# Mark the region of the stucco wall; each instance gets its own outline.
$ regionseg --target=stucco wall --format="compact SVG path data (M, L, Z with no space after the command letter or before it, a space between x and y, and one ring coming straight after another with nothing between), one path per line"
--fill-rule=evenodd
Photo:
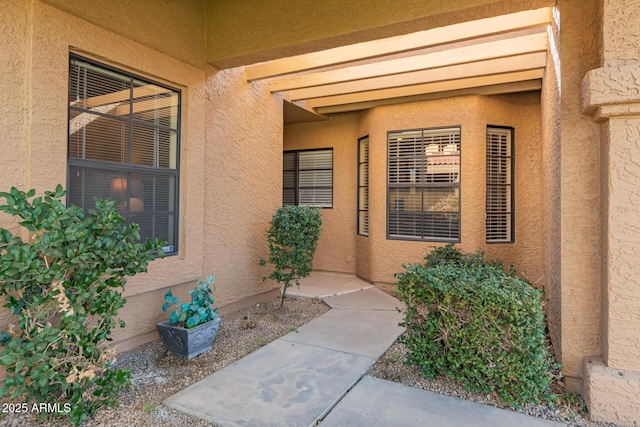
M602 53L603 65L606 67L633 64L638 64L640 56L640 32L637 30L640 25L640 6L635 2L627 0L602 0L603 5L601 15L605 17L602 21Z
M123 0L97 1L41 0L44 2L107 30L196 66L201 67L205 65L205 46L206 42L205 27L207 0L186 0L174 1L152 0Z
M356 186L357 140L361 135L357 134L359 113L332 115L328 121L292 124L285 126L284 139L284 150L291 150L317 148L333 148L333 183L333 208L321 210L323 224L317 253L314 259L314 269L352 273L356 272L355 228L356 220L355 212L356 206ZM281 175L282 165L279 165Z
M601 307L602 355L588 360L584 367L585 381L584 388L586 400L593 418L597 420L612 420L625 425L637 425L640 421L640 327L640 299L638 253L640 234L638 226L638 211L640 204L637 185L640 174L640 88L640 63L637 58L640 47L640 5L636 1L603 1L600 15L602 20L602 66L588 72L584 78L582 89L584 112L600 125L601 134L602 220L602 303Z
M561 360L562 354L561 327L561 287L560 262L561 258L560 211L560 186L561 180L560 157L561 150L560 131L560 97L561 83L560 78L559 33L558 22L554 22L548 30L550 47L548 52L546 69L541 92L541 154L542 222L541 234L544 236L542 244L543 250L544 285L546 301L546 309L548 325L556 356ZM555 19L560 18L556 10L554 14Z
M540 100L538 92L519 95L507 95L492 97L464 97L373 108L360 116L355 114L332 116L330 122L289 125L285 132L285 149L334 147L334 194L338 195L334 202L334 210L324 210L324 229L317 255L316 269L353 272L355 268L342 261L348 258L356 258L355 271L362 277L376 283L390 283L394 281L393 274L401 270L402 263L420 261L435 243L386 239L386 214L387 131L409 129L460 125L462 130L462 179L461 184L462 210L461 249L472 251L481 246L491 255L503 259L506 264L515 263L519 272L526 275L532 282L540 282L543 275L541 221ZM515 243L486 245L485 240L485 137L487 124L515 127ZM357 138L368 134L370 143L369 184L370 203L369 237L356 236Z
M258 84L248 85L241 77L241 70L226 74L194 66L97 26L43 3L36 2L9 2L1 15L3 40L0 44L3 58L10 58L2 70L0 86L7 99L0 108L8 126L2 126L0 175L3 191L11 185L26 189L35 188L40 192L66 181L67 168L68 88L69 51L73 51L107 64L159 81L182 90L179 245L179 254L152 262L148 273L130 279L125 293L129 301L120 313L128 325L126 329L117 331L114 338L126 347L154 337L155 323L165 317L160 309L162 297L170 286L184 299L195 280L206 274L216 274L216 302L222 307L238 307L255 297L266 296L273 286L260 280L264 273L258 265L259 258L266 256L263 234L273 209L280 201L282 136L282 103ZM14 219L0 213L0 225L14 224Z
M0 157L2 161L0 165L0 191L7 191L13 186L22 188L24 177L24 153L25 145L21 142L26 138L25 131L25 126L29 118L28 111L25 107L24 102L25 93L29 88L25 81L27 54L27 41L22 35L27 34L29 10L23 1L7 1L4 5L4 9L0 16L0 58L3 58L3 64L0 68L0 88L3 94L3 100L0 104ZM17 233L19 228L16 221L11 217L0 214L0 227ZM0 313L0 324L6 323L9 316L8 310L2 309Z
M608 218L609 232L607 260L608 272L607 288L608 292L608 306L606 323L607 335L607 349L604 360L612 367L640 372L640 288L640 267L638 263L640 235L640 228L638 224L638 214L640 210L640 195L637 189L640 176L640 112L635 117L613 118L609 120L609 151L608 184L610 189Z
M562 364L567 386L575 391L579 391L584 357L601 354L601 316L600 312L601 296L601 239L600 162L599 127L587 117L581 114L581 82L585 73L598 65L599 19L597 2L575 2L568 0L558 2L560 15L561 103L561 240Z
M206 147L203 189L205 197L204 238L205 236L204 266L205 272L216 275L219 301L223 304L252 296L278 286L273 283L263 283L260 278L268 275L269 269L259 266L259 260L268 256L266 239L264 234L272 215L281 204L282 174L282 147L283 133L282 100L270 94L265 83L247 83L242 68L217 72L211 67L207 73L207 90Z
M3 94L3 101L0 105L0 157L3 161L0 171L0 180L2 191L6 191L12 186L21 186L24 178L24 148L21 142L25 135L25 123L29 118L24 105L25 92L30 88L25 82L25 78L27 55L27 41L23 35L27 33L28 16L29 12L26 4L22 1L7 1L4 5L4 9L0 17L0 58L3 58L3 65L0 69L0 83ZM0 216L0 227L15 229L15 222L7 216Z

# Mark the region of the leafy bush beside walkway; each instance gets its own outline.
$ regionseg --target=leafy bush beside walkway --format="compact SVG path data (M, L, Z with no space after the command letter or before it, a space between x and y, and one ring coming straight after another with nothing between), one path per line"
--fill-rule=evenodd
M545 322L541 292L525 280L504 271L501 261L486 258L482 252L462 253L452 245L436 249L425 257L425 263L404 266L405 271L398 273L397 294L407 307L403 324L407 329L402 339L408 350L408 363L418 365L426 377L433 378L441 373L462 381L468 389L485 393L496 392L502 401L516 405L527 402L545 400L550 397L549 384L551 380L551 358L545 346Z

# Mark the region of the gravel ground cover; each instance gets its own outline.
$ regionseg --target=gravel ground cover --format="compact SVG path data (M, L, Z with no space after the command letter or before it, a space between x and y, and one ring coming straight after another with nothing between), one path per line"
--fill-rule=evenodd
M396 342L376 363L369 371L368 375L441 394L511 410L517 410L512 407L500 403L496 395L470 392L466 391L464 385L445 376L429 379L424 378L416 366L406 366L403 362L406 358L406 349L404 345ZM516 411L533 416L561 423L568 426L601 427L615 427L615 424L594 422L589 420L585 403L580 395L566 392L563 388L561 378L558 374L550 387L559 398L554 405L534 404L527 404Z
M117 365L130 370L132 386L122 395L121 402L116 407L103 409L85 423L85 427L127 427L131 426L158 427L190 426L195 427L216 426L211 423L175 410L162 403L166 398L297 328L329 310L321 301L290 298L279 308L279 298L222 317L222 326L211 351L189 361L168 354L160 341L145 344L119 355ZM461 384L446 378L424 379L417 368L403 364L407 350L401 344L395 343L367 373L372 376L431 391L495 406L502 407L495 396L466 392ZM558 388L561 399L553 406L531 404L521 408L520 412L572 426L600 427L616 425L591 422L588 418L581 396L561 392L559 380L553 386ZM37 426L57 427L68 425L64 422L47 420L39 425L31 414L0 414L0 427ZM5 397L0 403L9 403Z
M168 354L162 343L158 340L138 347L118 355L117 366L131 370L131 387L122 395L120 404L115 407L101 409L85 423L85 427L161 427L202 427L215 425L199 418L188 415L167 406L163 402L166 398L206 377L276 339L292 331L329 310L325 304L316 300L287 298L283 307L279 306L280 302L279 298L222 317L221 327L211 351L188 361ZM68 425L61 421L46 421L39 425L31 414L1 414L0 426L40 426L55 427ZM1 399L0 403L8 403L8 399Z

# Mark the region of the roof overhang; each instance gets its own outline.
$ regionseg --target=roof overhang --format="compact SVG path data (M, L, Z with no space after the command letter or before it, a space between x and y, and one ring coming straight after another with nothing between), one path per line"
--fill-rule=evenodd
M466 94L493 94L519 92L540 89L546 65L549 44L548 30L553 14L549 7L456 24L384 39L360 43L257 64L247 67L246 74L248 82L267 79L271 93L281 93L283 98L294 103L286 107L291 115L293 105L307 109L311 119L319 119L315 113L322 114L360 110L382 105Z

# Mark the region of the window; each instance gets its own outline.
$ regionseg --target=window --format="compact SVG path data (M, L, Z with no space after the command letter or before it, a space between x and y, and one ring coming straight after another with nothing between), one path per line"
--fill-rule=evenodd
M321 149L319 150L285 151L283 155L283 205L301 205L331 208L333 204L333 149Z
M178 182L180 110L180 91L80 57L73 54L70 59L69 102L68 179L68 202L86 209L95 208L94 197L115 199L119 210L128 223L139 223L141 238L166 240L165 253L177 253L178 229Z
M487 243L508 243L513 242L513 148L513 128L492 127L487 127L486 144L486 237Z
M368 213L369 205L369 136L358 139L358 204L357 208L358 212L357 227L358 233L359 235L368 236L369 232L369 217Z
M460 166L461 132L459 127L450 127L389 132L387 136L388 142L388 238L457 242L460 238Z

